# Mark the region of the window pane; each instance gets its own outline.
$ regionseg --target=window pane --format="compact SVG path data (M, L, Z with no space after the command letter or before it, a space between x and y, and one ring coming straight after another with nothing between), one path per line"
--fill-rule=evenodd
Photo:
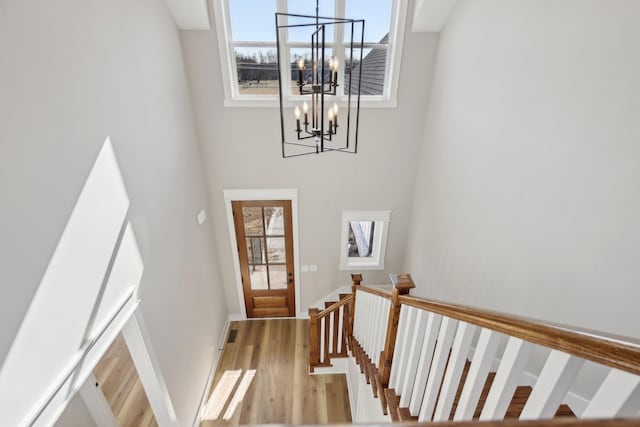
M263 228L262 207L243 207L242 210L243 214L243 218L245 229L245 236L259 236L264 234Z
M264 290L268 289L267 268L265 264L261 266L256 266L250 267L250 274L251 288L255 290Z
M286 263L285 244L285 239L282 237L267 237L267 243L268 263Z
M365 43L377 43L382 42L383 38L387 37L390 29L392 0L376 0L375 8L371 6L371 0L346 0L346 17L352 19L364 19L366 22L364 36ZM345 30L345 41L350 39ZM357 40L360 40L360 35L358 35Z
M373 241L375 222L371 221L350 221L349 236L349 246L348 257L367 257L371 256L373 248Z
M229 0L229 11L231 23L232 39L235 41L275 41L275 22L276 0Z
M237 79L240 95L276 95L279 93L278 89L277 52L276 47L270 48L259 48L235 48L234 51L236 59Z
M380 49L363 49L363 56L362 63L360 63L360 49L354 49L353 68L351 73L349 69L350 64L350 50L346 50L345 55L346 60L345 69L345 79L344 94L348 93L349 85L352 84L351 91L352 94L357 94L358 80L361 77L360 86L360 91L361 95L382 95L384 90L386 69L387 49L382 48ZM352 75L353 82L349 81Z
M312 67L311 63L312 57L311 47L308 48L292 48L290 51L290 58L292 70L291 77L291 90L293 95L300 95L298 83L299 77L298 67L297 63L299 59L304 59L304 68L302 72L302 79L310 84L312 80ZM333 55L333 49L329 48L325 48L325 82L328 83L329 79L329 73L330 71L329 62ZM307 87L308 90L311 87Z
M287 280L286 265L270 265L269 269L270 289L287 289Z
M265 213L265 227L267 235L284 235L284 211L282 207L268 207L264 209Z
M311 34L316 30L315 26L315 19L311 20L306 18L289 17L288 25L314 24L310 26L291 28L289 30L289 41L302 42L311 42ZM315 2L311 0L288 0L288 13L292 14L316 16ZM334 17L334 0L321 0L319 3L319 16L324 17ZM327 25L325 28L325 42L329 43L333 42L334 32L333 25ZM319 23L323 23L322 19Z

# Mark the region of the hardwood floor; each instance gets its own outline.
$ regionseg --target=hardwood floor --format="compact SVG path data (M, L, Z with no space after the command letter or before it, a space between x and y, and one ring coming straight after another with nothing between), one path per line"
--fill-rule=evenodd
M221 419L230 402L226 402L221 415L217 420L202 422L201 427L224 425L263 424L269 423L290 424L307 424L352 423L345 375L308 375L308 320L284 319L231 322L230 335L236 334L235 342L226 344L214 379L212 391L226 371L241 370L244 377L246 370L256 370L255 375L243 399L228 422ZM237 381L234 392L237 390L241 381Z
M156 421L123 337L120 333L94 370L94 374L117 420L120 427L157 427Z

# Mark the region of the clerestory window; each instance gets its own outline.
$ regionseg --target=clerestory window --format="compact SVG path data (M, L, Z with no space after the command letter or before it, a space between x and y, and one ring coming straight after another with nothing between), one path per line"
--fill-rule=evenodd
M276 106L279 92L278 81L275 12L315 16L316 0L213 0L225 92L225 106ZM395 106L404 26L406 18L407 0L319 0L319 15L329 17L344 17L365 20L362 64L358 58L353 58L356 65L349 76L344 66L351 61L348 45L349 35L337 28L327 28L326 41L330 54L342 65L345 72L339 73L341 88L349 78L361 78L361 98L363 105L372 104L376 106ZM290 66L294 69L297 61L303 58L311 39L300 28L290 28L286 37L286 50L282 57L289 58ZM295 73L283 72L283 95L288 102L295 101L298 96L295 91ZM353 47L360 47L360 35L356 35L357 44Z

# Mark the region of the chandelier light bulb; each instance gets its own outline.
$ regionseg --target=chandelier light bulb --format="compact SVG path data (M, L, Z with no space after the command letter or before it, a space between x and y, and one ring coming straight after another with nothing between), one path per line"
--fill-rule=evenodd
M334 103L333 108L335 114L337 115L339 110L338 107L337 103Z
M308 105L306 101L305 101L302 108L304 113L306 114L308 111Z
M303 70L304 68L304 58L302 57L300 57L297 62L297 65L299 70Z
M333 108L329 108L328 113L328 117L329 121L333 121L334 115L334 113Z
M299 119L300 117L300 108L297 106L296 105L294 112L296 119Z

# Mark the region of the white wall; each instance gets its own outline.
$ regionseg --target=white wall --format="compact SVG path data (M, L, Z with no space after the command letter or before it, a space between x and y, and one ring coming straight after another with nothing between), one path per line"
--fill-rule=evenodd
M640 80L640 2L616 0L458 1L441 35L438 56L418 174L405 269L413 275L417 285L416 294L632 336L640 338L640 285L640 225Z
M211 31L181 32L198 129L202 145L212 203L212 215L230 312L240 312L221 189L250 188L299 188L300 264L318 264L318 273L301 273L301 303L303 311L311 304L338 287L350 284L350 272L338 271L341 213L342 209L363 210L392 209L385 271L363 271L366 284L389 284L388 273L397 273L402 266L417 161L416 155L423 131L428 92L437 43L437 35L408 33L405 40L397 109L361 109L358 154L330 153L286 159L281 158L279 109L275 108L225 108L218 48L214 27Z
M91 415L84 402L78 394L71 400L63 413L56 423L54 427L94 427L96 424Z
M7 0L0 8L0 198L0 274L0 364L4 361L104 139L110 134L131 202L128 214L141 250L145 270L141 285L142 312L181 426L193 422L227 312L219 275L210 221L197 227L194 213L209 203L184 70L179 35L163 1L158 0L126 1L78 1ZM60 303L74 295L60 294Z

